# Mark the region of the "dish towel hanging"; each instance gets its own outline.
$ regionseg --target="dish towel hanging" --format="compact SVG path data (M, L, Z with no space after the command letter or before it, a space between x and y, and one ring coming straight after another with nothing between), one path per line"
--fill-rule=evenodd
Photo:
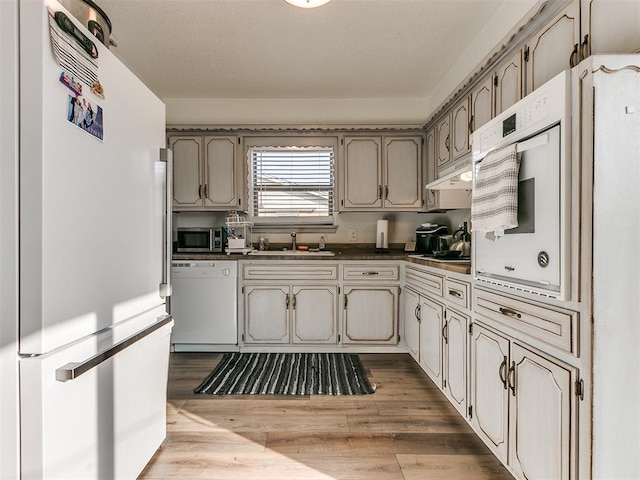
M479 163L472 195L471 215L472 229L493 240L505 234L504 230L517 227L518 193L518 179L521 154L517 153L516 143L498 150L492 151Z

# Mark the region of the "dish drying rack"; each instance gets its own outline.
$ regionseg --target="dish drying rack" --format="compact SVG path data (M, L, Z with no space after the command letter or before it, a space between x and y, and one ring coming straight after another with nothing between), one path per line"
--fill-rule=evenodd
M251 229L253 225L252 221L247 221L244 217L240 216L234 212L232 212L225 218L225 225L227 237L227 246L225 250L227 254L238 253L246 255L253 250L251 243Z

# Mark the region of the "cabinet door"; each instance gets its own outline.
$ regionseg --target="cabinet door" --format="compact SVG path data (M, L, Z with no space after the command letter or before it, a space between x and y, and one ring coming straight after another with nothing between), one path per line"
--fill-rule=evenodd
M338 297L337 286L292 286L292 293L291 307L293 322L293 343L314 343L333 344L337 343L337 324L336 317Z
M512 406L510 410L510 466L520 479L566 479L575 478L575 472L570 472L571 458L573 453L572 430L575 426L575 409L573 403L572 386L576 378L575 369L565 368L547 360L513 342L511 352L510 383L512 387Z
M581 45L581 58L583 59L593 54L631 53L640 52L640 2L636 0L581 0L582 31L583 39Z
M201 180L202 170L203 145L202 138L198 136L187 136L183 137L169 137L169 146L173 151L174 168L173 177L173 207L177 209L202 207L203 203L203 186Z
M380 209L382 206L383 188L381 152L381 137L344 137L344 191L343 206L345 210L351 209L355 210Z
M420 364L425 371L438 387L442 388L442 378L443 374L442 363L442 336L444 309L443 305L426 297L421 297L420 310L421 319L420 326Z
M411 209L419 211L422 207L422 192L423 188L422 165L422 137L385 137L384 142L384 154L383 159L385 183L384 192L384 208L390 210L396 209L405 211Z
M469 97L465 97L459 104L455 106L451 114L451 152L452 160L456 160L465 156L470 152L470 145L469 141L470 131L470 101Z
M467 355L468 317L449 309L446 313L446 321L444 331L444 375L445 393L452 403L463 416L467 416Z
M410 355L419 363L419 346L420 324L420 302L419 295L411 290L405 288L404 295L404 338L407 349Z
M344 291L344 313L343 317L344 329L343 343L348 344L360 343L397 344L398 296L398 287L345 286Z
M204 187L204 207L233 208L238 207L239 193L236 151L237 137L232 136L228 137L205 137Z
M447 116L436 125L436 166L437 174L448 167L452 159L451 152L451 144L450 131L451 129L450 116Z
M495 106L495 114L497 115L513 105L522 98L522 83L523 79L522 70L522 51L518 50L513 56L506 61L498 68L496 73Z
M473 132L493 118L493 78L489 75L484 81L475 87L471 94L471 132Z
M426 168L427 169L426 176L426 183L428 184L437 179L436 147L436 128L427 131L425 142ZM439 209L438 201L439 195L439 190L427 189L425 192L426 197L425 202L427 211Z
M291 297L288 285L276 286L255 286L245 286L244 304L245 326L244 342L248 344L259 343L289 343L290 338L289 321L289 316Z
M574 0L566 9L529 41L525 47L526 69L526 94L530 93L564 70L570 68L570 58L575 45L580 43L580 21L579 0Z
M509 350L509 341L503 337L474 323L471 350L471 386L472 424L475 431L485 442L497 457L507 463L508 445L508 411L509 394L506 377L508 368Z

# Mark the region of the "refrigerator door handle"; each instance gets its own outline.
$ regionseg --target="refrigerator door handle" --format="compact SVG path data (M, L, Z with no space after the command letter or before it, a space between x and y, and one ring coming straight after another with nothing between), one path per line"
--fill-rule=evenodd
M150 334L161 328L172 321L172 315L164 315L157 318L159 320L146 328L126 338L107 349L81 362L71 362L56 370L56 380L60 382L65 382L74 379L92 369Z
M172 208L173 153L171 149L164 148L160 150L160 162L166 163L164 185L164 190L165 196L163 210L163 229L162 266L162 279L159 288L159 294L162 299L171 296L171 263L172 241L172 218L171 214Z

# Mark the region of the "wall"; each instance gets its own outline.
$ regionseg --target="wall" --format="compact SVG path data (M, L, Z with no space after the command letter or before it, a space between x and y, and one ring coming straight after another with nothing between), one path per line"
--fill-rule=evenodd
M240 125L255 124L259 125L280 124L417 124L426 122L427 118L499 43L539 0L505 0L477 37L454 63L451 69L442 76L442 80L427 98L387 98L271 99L209 98L202 99L176 98L164 98L168 125Z
M356 228L358 235L357 243L375 243L376 229L376 222L380 219L389 219L389 243L404 243L415 238L415 230L422 223L435 223L444 224L455 230L463 221L469 221L470 209L463 209L440 213L383 213L361 212L340 213L336 217L337 232L328 234L314 233L298 233L297 238L297 244L314 246L319 242L320 236L324 235L326 243L349 243L348 232L349 228ZM174 229L178 227L201 226L216 226L223 225L226 212L215 213L201 212L174 213L173 220ZM268 238L270 243L289 243L291 239L288 233L262 234ZM261 235L254 234L252 241L256 243Z
M17 101L18 97L17 82L17 0L0 0L0 84L0 384L2 393L0 395L0 478L5 479L19 478L18 381L17 331L17 177L18 173L17 164Z
M492 17L483 28L476 38L456 61L451 69L443 75L442 79L426 100L426 112L430 114L451 95L455 87L463 82L469 74L473 72L493 49L502 44L505 37L539 2L539 0L508 0L503 5Z
M251 99L227 98L183 99L165 98L167 121L169 125L201 124L228 125L320 124L420 124L426 121L428 108L426 98L368 98L328 99Z

